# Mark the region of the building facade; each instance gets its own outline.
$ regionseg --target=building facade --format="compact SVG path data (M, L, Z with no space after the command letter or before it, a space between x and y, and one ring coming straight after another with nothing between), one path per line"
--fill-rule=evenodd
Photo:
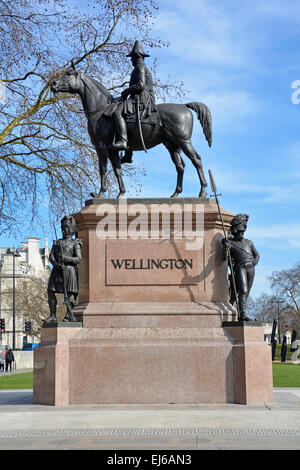
M273 324L271 323L263 323L264 331L264 339L266 342L271 343L271 339L272 333ZM291 344L291 337L292 333L290 331L286 330L280 332L280 338L282 343L283 337L283 333L286 337L286 344ZM278 336L278 324L276 329L275 336L277 343L279 339Z
M28 237L27 242L22 242L20 247L0 247L0 318L5 320L5 332L0 335L0 346L7 345L12 348L17 349L21 349L26 337L24 328L25 320L22 310L22 304L18 298L18 294L22 288L24 281L29 283L31 279L38 279L46 282L49 277L50 272L49 263L49 254L50 252L47 237L45 240L45 248L40 248L40 238L34 237ZM34 342L35 338L27 335L27 342Z

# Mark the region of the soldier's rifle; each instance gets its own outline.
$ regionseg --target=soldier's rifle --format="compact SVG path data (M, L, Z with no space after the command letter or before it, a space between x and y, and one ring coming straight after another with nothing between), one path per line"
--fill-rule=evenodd
M217 190L216 186L211 170L208 170L211 184L211 188L216 201L220 218L223 230L224 236L224 237L227 241L227 235L223 218L219 203L218 196L221 196L221 194L217 194ZM238 315L238 319L239 317L239 305L237 292L234 274L232 259L230 249L230 247L226 245L228 256L230 270L231 282L234 291L234 295L236 303L236 307Z

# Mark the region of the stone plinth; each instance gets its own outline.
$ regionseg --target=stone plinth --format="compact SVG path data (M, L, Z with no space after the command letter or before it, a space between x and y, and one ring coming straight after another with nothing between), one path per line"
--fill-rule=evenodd
M79 267L80 289L79 296L80 302L75 311L76 318L83 323L83 327L178 327L221 326L223 320L231 320L236 313L228 302L227 277L227 264L223 257L221 241L223 233L216 204L212 199L199 198L166 199L131 199L121 203L117 200L89 200L79 214L75 214L79 238L83 239L83 260ZM114 209L110 220L114 222L115 238L100 238L100 229L108 219L105 207ZM200 236L198 243L193 243L193 238L185 236L184 229L190 220L192 233L197 232ZM223 209L223 218L228 228L232 215ZM138 224L141 233L131 233ZM179 234L180 221L182 229L181 239ZM181 270L182 260L187 264ZM158 260L161 264L157 268Z
M41 341L34 351L34 374L33 397L33 403L53 405L66 405L70 403L70 397L69 393L70 383L70 359L69 352L70 340L83 326L79 323L62 323L55 323L52 327L47 326L42 328Z
M273 399L272 355L272 351L270 347L264 340L264 330L261 324L256 322L223 322L223 329L232 342L233 383L234 389L235 403L243 404L270 403Z
M224 358L231 356L231 344L221 328L115 328L87 329L83 328L70 343L70 362L70 374L72 378L72 386L70 390L70 403L76 404L101 403L136 403L140 404L181 403L219 403L234 402L232 383L233 370L231 360L224 366Z
M118 200L91 200L75 217L79 236L83 241L83 258L79 268L79 302L74 312L82 327L67 328L59 325L43 329L41 343L34 351L34 403L53 404L178 403L260 403L270 401L272 382L270 374L271 360L263 341L262 327L233 323L237 314L228 301L227 264L222 248L223 233L216 204L212 199L126 200L120 206ZM190 221L190 233L180 233L180 221ZM222 209L224 222L228 229L232 214ZM257 374L258 391L254 386L254 370ZM111 231L105 234L102 227L109 225Z

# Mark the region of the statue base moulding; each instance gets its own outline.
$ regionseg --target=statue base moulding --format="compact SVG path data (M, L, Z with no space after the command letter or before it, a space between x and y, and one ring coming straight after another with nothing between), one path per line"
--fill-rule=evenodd
M79 238L83 240L82 260L79 266L79 302L73 311L78 323L59 323L42 327L41 343L34 349L34 403L54 405L83 404L102 404L235 403L246 404L272 402L272 368L271 349L264 341L262 326L256 322L236 322L236 310L228 303L227 274L227 262L223 255L222 243L223 233L215 200L203 198L164 199L90 200L75 217ZM179 236L180 220L191 222L191 232ZM233 215L222 209L223 219L227 229ZM111 223L111 234L103 235L104 223ZM191 238L197 229L198 240ZM109 220L107 210L111 211Z

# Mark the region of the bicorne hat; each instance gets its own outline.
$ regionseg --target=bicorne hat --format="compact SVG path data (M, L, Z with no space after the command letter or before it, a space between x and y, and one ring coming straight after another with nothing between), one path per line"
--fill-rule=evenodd
M137 40L134 45L131 52L126 56L129 57L134 57L132 56L141 57L150 57L149 55L144 52L141 42Z

